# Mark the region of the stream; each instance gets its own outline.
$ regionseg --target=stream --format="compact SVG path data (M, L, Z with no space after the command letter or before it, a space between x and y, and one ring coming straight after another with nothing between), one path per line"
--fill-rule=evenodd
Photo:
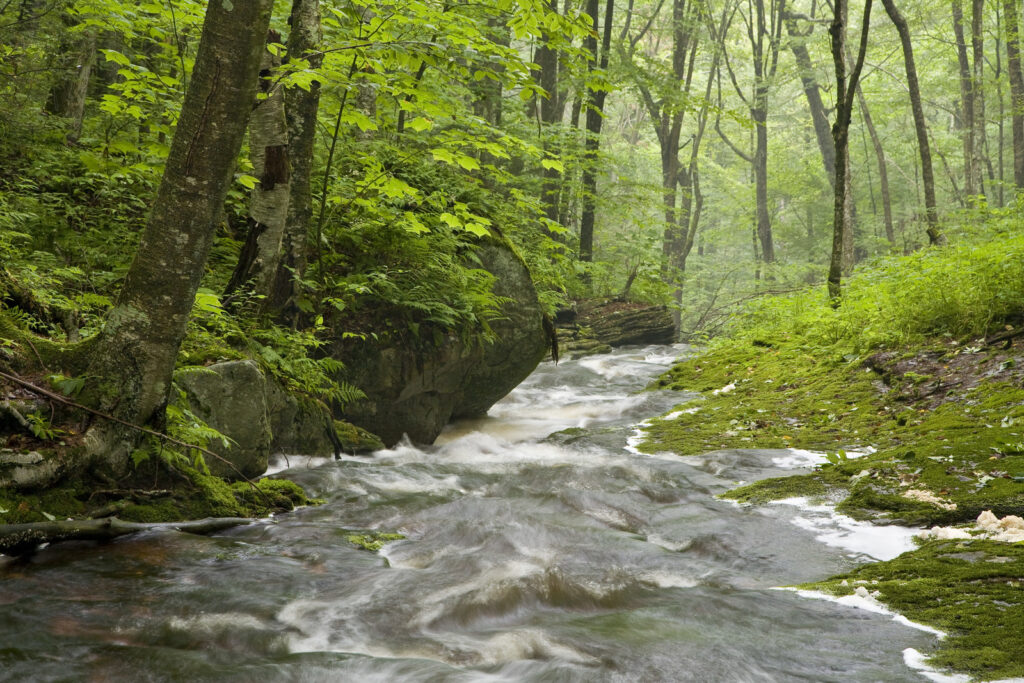
M543 366L481 419L453 424L431 448L401 445L363 458L279 460L278 467L325 503L209 537L159 531L103 544L58 544L24 561L0 560L0 680L23 681L747 681L924 681L904 663L904 649L932 650L936 637L880 614L801 596L777 587L826 577L875 558L886 559L910 547L908 530L867 527L832 515L827 508L791 504L744 508L714 497L737 483L800 470L817 456L796 451L732 450L694 457L640 455L632 450L637 424L686 400L672 392L638 392L686 348L650 347ZM346 541L352 531L398 531L406 536L373 554Z

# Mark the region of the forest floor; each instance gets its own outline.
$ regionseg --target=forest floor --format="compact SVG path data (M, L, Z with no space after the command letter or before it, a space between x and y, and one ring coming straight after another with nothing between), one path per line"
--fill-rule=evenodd
M1024 539L1024 521L1018 530L1011 515L1024 515L1024 342L1015 343L1011 330L996 344L944 340L864 357L828 357L803 345L799 338L730 340L673 367L655 386L700 394L664 417L651 420L641 451L695 454L730 448L797 448L826 452L829 462L808 474L752 482L722 495L745 505L798 497L834 504L838 512L873 523L931 527L916 550L804 588L840 596L862 591L912 620L946 632L930 662L986 680L1024 675L1024 592L1024 543L1000 542L992 538ZM985 516L990 531L974 523L987 510L996 517Z

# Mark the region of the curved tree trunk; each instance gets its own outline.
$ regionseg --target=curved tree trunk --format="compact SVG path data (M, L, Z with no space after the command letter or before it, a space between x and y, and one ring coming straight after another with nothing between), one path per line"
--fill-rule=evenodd
M934 185L934 174L926 121L924 115L919 83L907 21L896 6L894 0L881 0L899 35L901 42L917 138L920 158L924 193L928 237L931 244L938 244L944 241L938 227L938 219Z
M161 426L175 362L213 238L213 219L226 195L228 172L239 150L254 97L260 62L270 21L272 0L251 0L247 2L212 2L208 5L195 66L152 211L119 296L96 343L89 374L98 377L96 402L101 409L134 424ZM86 433L86 447L99 466L117 473L127 471L138 432L110 422L101 422Z

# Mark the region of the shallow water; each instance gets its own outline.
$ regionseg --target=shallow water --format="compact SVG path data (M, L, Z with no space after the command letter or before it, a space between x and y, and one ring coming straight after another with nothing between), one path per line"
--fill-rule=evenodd
M432 448L408 446L336 462L293 458L287 474L328 503L207 538L163 531L106 544L64 544L45 549L26 562L0 564L0 680L462 681L923 681L904 664L903 649L932 650L935 636L896 623L888 616L807 598L774 587L827 577L874 557L889 557L908 547L908 533L895 529L880 531L831 516L829 509L797 504L744 508L713 498L736 483L778 474L814 460L814 455L780 451L726 451L689 458L639 455L627 449L636 424L679 403L680 394L637 393L683 349L656 347L543 366L485 418L453 425ZM374 555L345 541L348 530L397 530L407 536Z

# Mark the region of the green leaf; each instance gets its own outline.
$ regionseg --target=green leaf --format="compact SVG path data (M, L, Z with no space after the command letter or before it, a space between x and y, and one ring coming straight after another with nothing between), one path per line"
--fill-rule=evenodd
M418 117L413 119L407 123L407 127L417 132L428 130L433 127L433 123L431 120L424 117Z
M107 60L124 66L131 66L131 60L126 56L116 50L108 49L102 49L101 51Z
M564 165L560 161L552 159L545 159L541 161L542 167L546 169L552 169L557 171L560 173L564 173Z

